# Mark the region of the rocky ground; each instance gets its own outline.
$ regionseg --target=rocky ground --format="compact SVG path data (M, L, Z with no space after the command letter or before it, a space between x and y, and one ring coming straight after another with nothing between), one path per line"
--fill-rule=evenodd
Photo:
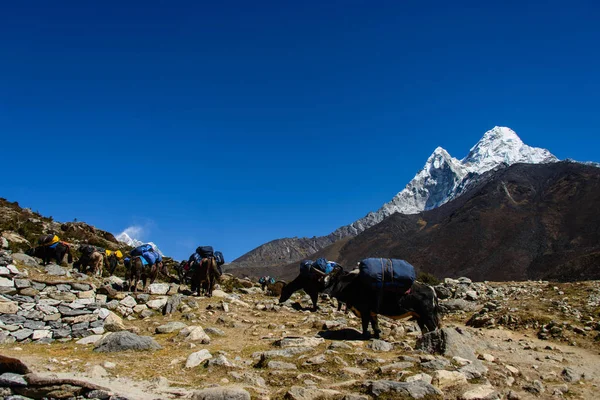
M160 399L367 399L378 398L411 399L598 399L600 372L600 283L596 281L562 284L539 282L474 283L467 279L448 280L436 287L444 310L444 329L423 336L414 322L398 322L384 319L382 340L360 341L359 320L350 314L336 311L334 300L322 299L317 313L302 309L311 303L302 293L282 305L248 282L227 277L212 298L187 296L185 287L160 283L151 286L149 293L128 293L118 290L122 281L115 277L98 280L57 265L41 267L36 259L2 250L0 258L0 354L22 361L0 358L0 398L11 399L35 398Z

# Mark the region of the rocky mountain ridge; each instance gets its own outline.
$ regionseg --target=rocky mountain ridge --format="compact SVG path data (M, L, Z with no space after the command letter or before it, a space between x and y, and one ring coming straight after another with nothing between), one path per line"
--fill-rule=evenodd
M467 156L462 161L452 157L447 151L440 147L436 148L419 173L389 202L385 204L377 211L369 213L364 217L348 225L339 228L327 236L308 238L291 238L274 240L253 250L236 259L230 267L265 267L280 266L297 261L313 253L315 248L320 250L346 237L353 237L382 221L394 213L413 214L438 207L460 196L479 176L493 169L517 163L530 163L534 164L555 162L559 160L547 150L528 146L524 144L514 131L509 128L497 126L486 132L476 145L471 148Z

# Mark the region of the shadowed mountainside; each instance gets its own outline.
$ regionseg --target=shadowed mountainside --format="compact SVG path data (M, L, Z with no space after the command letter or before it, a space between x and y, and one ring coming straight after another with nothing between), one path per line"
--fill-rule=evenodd
M564 281L600 279L600 214L597 209L600 202L600 168L569 162L548 164L516 164L507 168L489 172L462 196L436 209L412 215L395 214L344 243L336 243L307 258L313 259L323 256L337 261L349 268L365 257L385 257L406 259L420 271L431 273L438 277L453 277L466 276L476 280L498 280L553 279ZM270 272L271 276L294 277L299 270L296 262Z

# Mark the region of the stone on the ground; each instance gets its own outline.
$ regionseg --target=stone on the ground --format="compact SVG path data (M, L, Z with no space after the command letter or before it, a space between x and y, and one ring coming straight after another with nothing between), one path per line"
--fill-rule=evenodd
M0 277L0 287L7 287L11 288L15 287L14 281L11 279L3 277Z
M153 295L165 295L169 291L170 285L165 283L154 283L150 285L149 284L148 289L149 293Z
M27 382L25 380L22 375L10 372L6 372L0 375L0 386L7 386L11 387L18 386L27 386Z
M404 380L407 382L419 381L420 380L430 384L432 383L433 378L431 375L424 373L419 373L414 375L409 376Z
M185 341L195 342L199 342L203 344L210 344L210 337L206 334L201 326L187 326L179 332L178 336L183 337Z
M117 332L122 331L126 329L122 319L121 317L111 311L107 310L109 314L108 315L104 320L104 328L106 331L113 332Z
M273 361L268 361L267 366L269 369L278 370L295 370L298 368L295 364L287 362L279 361L271 360Z
M400 398L403 396L409 396L409 398L414 398L416 399L442 397L442 392L434 386L422 380L419 380L411 382L401 382L386 380L380 380L378 381L374 381L369 384L369 392L377 397L385 394L393 398L392 396L396 396Z
M97 343L94 348L94 351L99 352L115 352L129 350L155 350L163 348L152 338L145 336L139 336L133 333L126 331L119 332L115 332L108 335Z
M174 332L175 331L180 330L186 327L186 324L176 321L174 321L157 327L156 329L156 333L161 333L161 334Z
M318 337L286 337L279 340L274 343L275 346L286 348L289 347L295 347L302 346L315 347L322 343L324 343L325 339Z
M369 346L373 351L386 352L393 350L393 344L390 343L383 340L375 339L374 340L373 339L369 345Z
M0 301L0 314L16 314L19 310L18 304L14 302L10 301Z
M575 382L579 381L583 379L583 374L569 367L565 367L561 373L562 378L567 382Z
M100 340L101 340L103 336L101 335L91 335L81 339L76 342L78 344L85 345L90 344L94 344Z
M170 297L169 298L163 309L163 315L168 315L174 313L178 308L180 304L183 297L181 294L175 294Z
M133 297L129 296L126 296L122 301L121 299L120 304L126 307L131 308L135 307L137 304L137 303Z
M186 368L193 368L199 365L205 361L212 358L213 357L211 353L207 350L206 349L202 349L202 350L193 353L189 355L186 361L185 369Z
M490 385L478 385L473 387L472 387L467 390L459 396L459 400L499 400L500 396L498 392Z
M192 395L192 400L250 400L251 398L249 392L239 387L215 387L201 390L196 392Z
M35 258L22 253L13 253L12 256L13 260L19 261L22 264L29 267L35 267L39 266L39 263Z
M461 384L467 383L467 379L465 375L457 371L438 370L433 373L433 379L432 383L439 388L444 389L453 386Z
M335 390L329 389L323 389L319 388L309 387L292 386L288 391L285 396L286 399L297 400L327 399L339 398L341 394L340 392Z
M146 304L149 308L154 309L162 309L165 305L167 303L168 299L166 297L164 298L160 298L148 301Z
M67 275L67 271L66 269L55 264L48 264L44 269L47 274L55 276L63 276Z

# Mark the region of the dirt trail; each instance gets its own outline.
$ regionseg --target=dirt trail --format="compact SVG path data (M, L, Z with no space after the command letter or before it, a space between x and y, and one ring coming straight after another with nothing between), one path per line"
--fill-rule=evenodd
M501 365L507 364L516 367L526 380L539 380L547 387L554 387L565 383L561 375L564 368L570 368L578 374L583 374L583 380L579 383L569 383L571 389L568 395L570 398L587 399L594 400L600 398L600 354L591 350L550 341L540 340L531 334L501 329L483 329L475 332L480 340L475 352L481 354L486 353L494 356L499 366L497 371L502 371ZM557 399L548 388L546 392L539 395L519 394L521 398L543 399L548 398ZM499 382L491 382L500 389L510 387ZM455 324L463 329L465 325Z

